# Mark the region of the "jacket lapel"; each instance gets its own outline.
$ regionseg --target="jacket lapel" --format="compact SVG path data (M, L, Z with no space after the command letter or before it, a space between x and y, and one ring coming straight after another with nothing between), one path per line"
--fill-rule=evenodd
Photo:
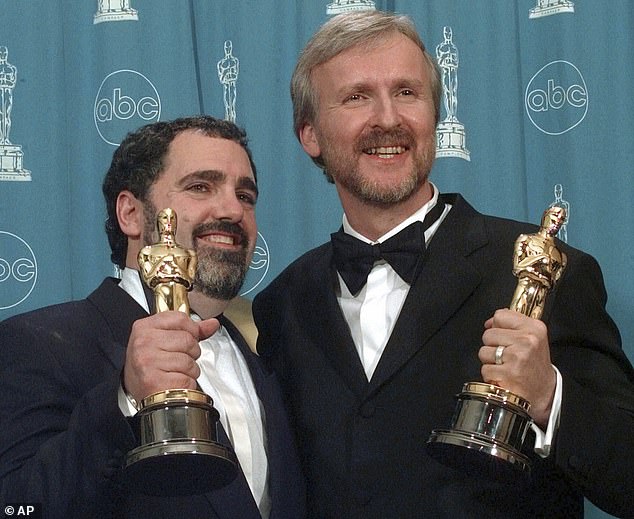
M108 332L100 333L99 338L101 349L116 369L120 369L123 365L125 357L125 352L132 325L136 320L148 316L147 312L131 297L118 286L118 280L114 278L106 278L97 289L86 298L97 310L103 318L103 322L107 328Z
M300 315L300 322L310 323L307 328L309 341L322 349L331 364L352 391L360 396L366 393L368 382L351 335L350 330L336 298L337 276L332 257L332 248L329 243L324 246L325 254L320 255L302 287L295 305Z
M410 290L381 359L371 380L369 391L373 391L385 382L425 345L438 330L459 308L481 282L481 276L477 269L468 258L471 253L488 242L484 226L476 211L458 195L443 195L443 201L452 204L452 208L429 244L424 265L415 283Z
M241 351L250 372L255 389L264 411L263 421L265 429L266 445L269 467L269 494L272 504L271 517L278 517L275 512L280 510L283 518L286 503L292 493L291 485L297 485L301 477L298 469L299 463L291 446L293 440L286 418L284 405L277 387L274 373L266 371L260 361L238 329L226 316L220 314L219 319ZM240 470L237 482L231 485L235 489L225 495L207 494L207 498L211 501L219 516L225 516L227 511L231 511L228 517L260 517L259 511L243 474Z

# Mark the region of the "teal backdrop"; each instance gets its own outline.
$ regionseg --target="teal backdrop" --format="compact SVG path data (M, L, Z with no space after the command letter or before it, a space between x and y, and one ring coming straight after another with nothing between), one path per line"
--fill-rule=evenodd
M442 191L458 191L483 212L538 223L544 209L556 200L569 206L569 219L560 237L595 256L602 266L609 295L609 310L621 328L626 354L634 360L633 269L634 185L631 181L634 159L634 6L631 0L257 0L0 0L0 319L41 306L86 296L104 276L113 274L104 229L105 210L100 186L113 152L125 133L146 123L200 113L232 119L247 130L259 170L258 245L244 291L250 298L297 256L324 241L340 226L342 213L334 189L302 151L293 134L288 84L299 51L318 26L341 10L376 8L410 15L445 75L445 98L438 135L438 157L431 177ZM588 504L588 518L608 517Z

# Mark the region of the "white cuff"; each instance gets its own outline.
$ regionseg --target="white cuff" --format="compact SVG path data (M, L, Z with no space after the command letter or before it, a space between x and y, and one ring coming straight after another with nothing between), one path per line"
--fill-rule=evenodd
M554 436L558 428L561 408L562 391L563 379L558 369L553 365L556 375L556 387L547 428L545 432L541 430L538 426L533 423L531 427L535 433L535 440L534 451L544 459L549 456Z
M124 389L122 384L120 383L118 393L118 405L120 409L124 416L129 417L135 416L138 410L136 401L127 394Z

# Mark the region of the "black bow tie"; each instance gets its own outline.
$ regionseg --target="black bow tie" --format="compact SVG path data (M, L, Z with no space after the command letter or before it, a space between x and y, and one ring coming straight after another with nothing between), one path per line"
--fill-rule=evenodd
M388 262L400 277L410 285L415 281L425 252L425 242L424 233L441 215L445 207L443 203L437 203L426 216L423 222L418 221L411 224L392 237L382 243L371 245L345 233L342 229L335 233L331 234L335 264L338 271L352 294L357 294L366 283L367 277L375 262L382 259Z

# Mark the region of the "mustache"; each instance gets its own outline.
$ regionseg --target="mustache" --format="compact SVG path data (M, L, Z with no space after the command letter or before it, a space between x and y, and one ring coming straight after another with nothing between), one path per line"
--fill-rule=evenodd
M211 232L221 232L238 236L240 244L244 246L248 245L248 237L244 230L237 224L223 221L218 221L214 222L209 222L196 225L192 231L192 243L196 243L195 237L199 235Z
M362 152L369 148L399 145L409 148L413 148L415 144L415 138L408 129L398 127L388 130L384 130L380 128L375 128L361 135L358 139L356 145L357 151Z

